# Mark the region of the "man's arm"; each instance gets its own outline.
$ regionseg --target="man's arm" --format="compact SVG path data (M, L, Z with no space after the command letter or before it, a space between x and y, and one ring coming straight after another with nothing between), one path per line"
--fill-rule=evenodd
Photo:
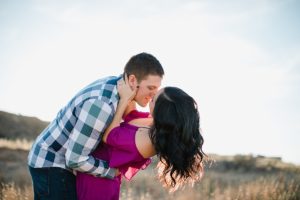
M111 178L115 177L116 171L115 169L109 167L106 161L101 160L97 159L90 155L93 150L95 150L100 141L102 136L105 129L112 119L113 116L112 109L108 104L102 101L95 99L91 99L85 102L84 102L79 113L77 122L70 136L70 140L67 148L66 155L66 165L71 168L79 171L102 177Z

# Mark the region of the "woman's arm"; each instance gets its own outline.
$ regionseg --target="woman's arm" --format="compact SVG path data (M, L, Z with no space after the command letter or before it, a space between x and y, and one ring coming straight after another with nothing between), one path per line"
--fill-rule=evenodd
M128 105L128 101L126 100L120 99L120 100L118 104L116 112L111 123L107 128L105 131L103 138L102 137L103 142L107 143L106 142L107 138L111 130L119 125L122 119L123 114L126 109L127 105Z
M102 140L106 143L107 138L111 130L119 125L122 119L122 117L128 105L132 103L131 102L134 96L135 96L136 90L132 90L128 84L128 80L126 78L125 82L122 80L121 79L118 83L118 91L120 98L117 108L116 112L111 123L106 129L103 137Z
M150 128L153 122L153 118L151 117L147 117L149 118L142 118L134 119L128 122L129 124L140 127L148 127Z

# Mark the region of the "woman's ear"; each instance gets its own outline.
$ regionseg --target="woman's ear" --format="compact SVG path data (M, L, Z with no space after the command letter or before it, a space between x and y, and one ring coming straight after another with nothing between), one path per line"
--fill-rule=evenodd
M131 74L132 75L129 75L128 79L128 83L131 88L136 88L137 86L137 79L135 75Z

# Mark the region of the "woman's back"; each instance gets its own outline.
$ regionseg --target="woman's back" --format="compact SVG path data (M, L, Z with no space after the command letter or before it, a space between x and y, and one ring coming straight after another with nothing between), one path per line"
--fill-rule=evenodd
M132 112L132 116L128 116L128 118L116 128L112 129L107 138L106 143L101 143L98 148L91 154L96 158L108 161L110 167L114 168L118 168L120 172L126 179L130 180L140 169L144 169L150 164L151 160L143 157L138 149L137 144L141 144L140 142L136 143L136 139L145 133L140 134L138 130L146 128L140 128L134 125L128 123L128 120L132 120L138 118L144 118L149 115L145 113ZM77 177L77 189L78 199L119 199L119 194L121 179L121 174L113 179L108 179L96 177L83 173L78 172Z

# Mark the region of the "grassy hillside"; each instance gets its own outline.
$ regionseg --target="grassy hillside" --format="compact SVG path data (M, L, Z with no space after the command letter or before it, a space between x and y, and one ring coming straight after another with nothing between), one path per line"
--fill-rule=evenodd
M13 139L19 138L20 139L34 140L39 133L50 123L48 122L42 121L35 117L31 117L13 114L11 113L0 111L0 138Z
M28 152L27 150L15 149L15 150L7 148L1 148L0 146L0 182L4 183L8 183L13 182L17 185L21 186L23 185L27 185L31 183L30 180L29 174L27 168L27 160Z
M150 200L154 199L159 200L192 200L196 199L207 200L222 200L226 199L247 200L259 199L264 200L274 199L279 200L296 200L300 199L300 167L289 163L282 162L281 158L277 157L270 157L247 155L221 156L220 155L209 155L205 167L205 173L202 181L194 185L194 187L189 187L171 194L163 188L156 178L155 159L153 164L144 171L135 176L131 182L123 181L121 192L121 199L125 200L129 199L134 200ZM9 199L13 200L22 199L33 199L31 181L27 166L27 155L33 139L47 126L48 122L44 122L34 117L27 117L8 113L0 111L0 199Z
M292 164L285 163L278 159L259 156L244 155L228 156L210 155L214 160L206 163L205 172L203 179L193 187L189 187L171 194L163 188L156 178L155 159L153 164L133 178L132 182L123 181L121 189L121 199L125 200L129 199L134 200L150 200L154 199L159 200L184 200L188 199L217 200L229 199L252 200L256 199L267 200L271 199L288 200L295 200L300 199L300 167ZM6 147L1 147L1 139L0 142L0 199L32 199L32 191L31 180L27 168L26 160L28 153L24 144L20 143L13 144L13 141L8 142L4 142ZM18 144L22 144L19 148L18 149ZM9 143L12 145L10 149Z

